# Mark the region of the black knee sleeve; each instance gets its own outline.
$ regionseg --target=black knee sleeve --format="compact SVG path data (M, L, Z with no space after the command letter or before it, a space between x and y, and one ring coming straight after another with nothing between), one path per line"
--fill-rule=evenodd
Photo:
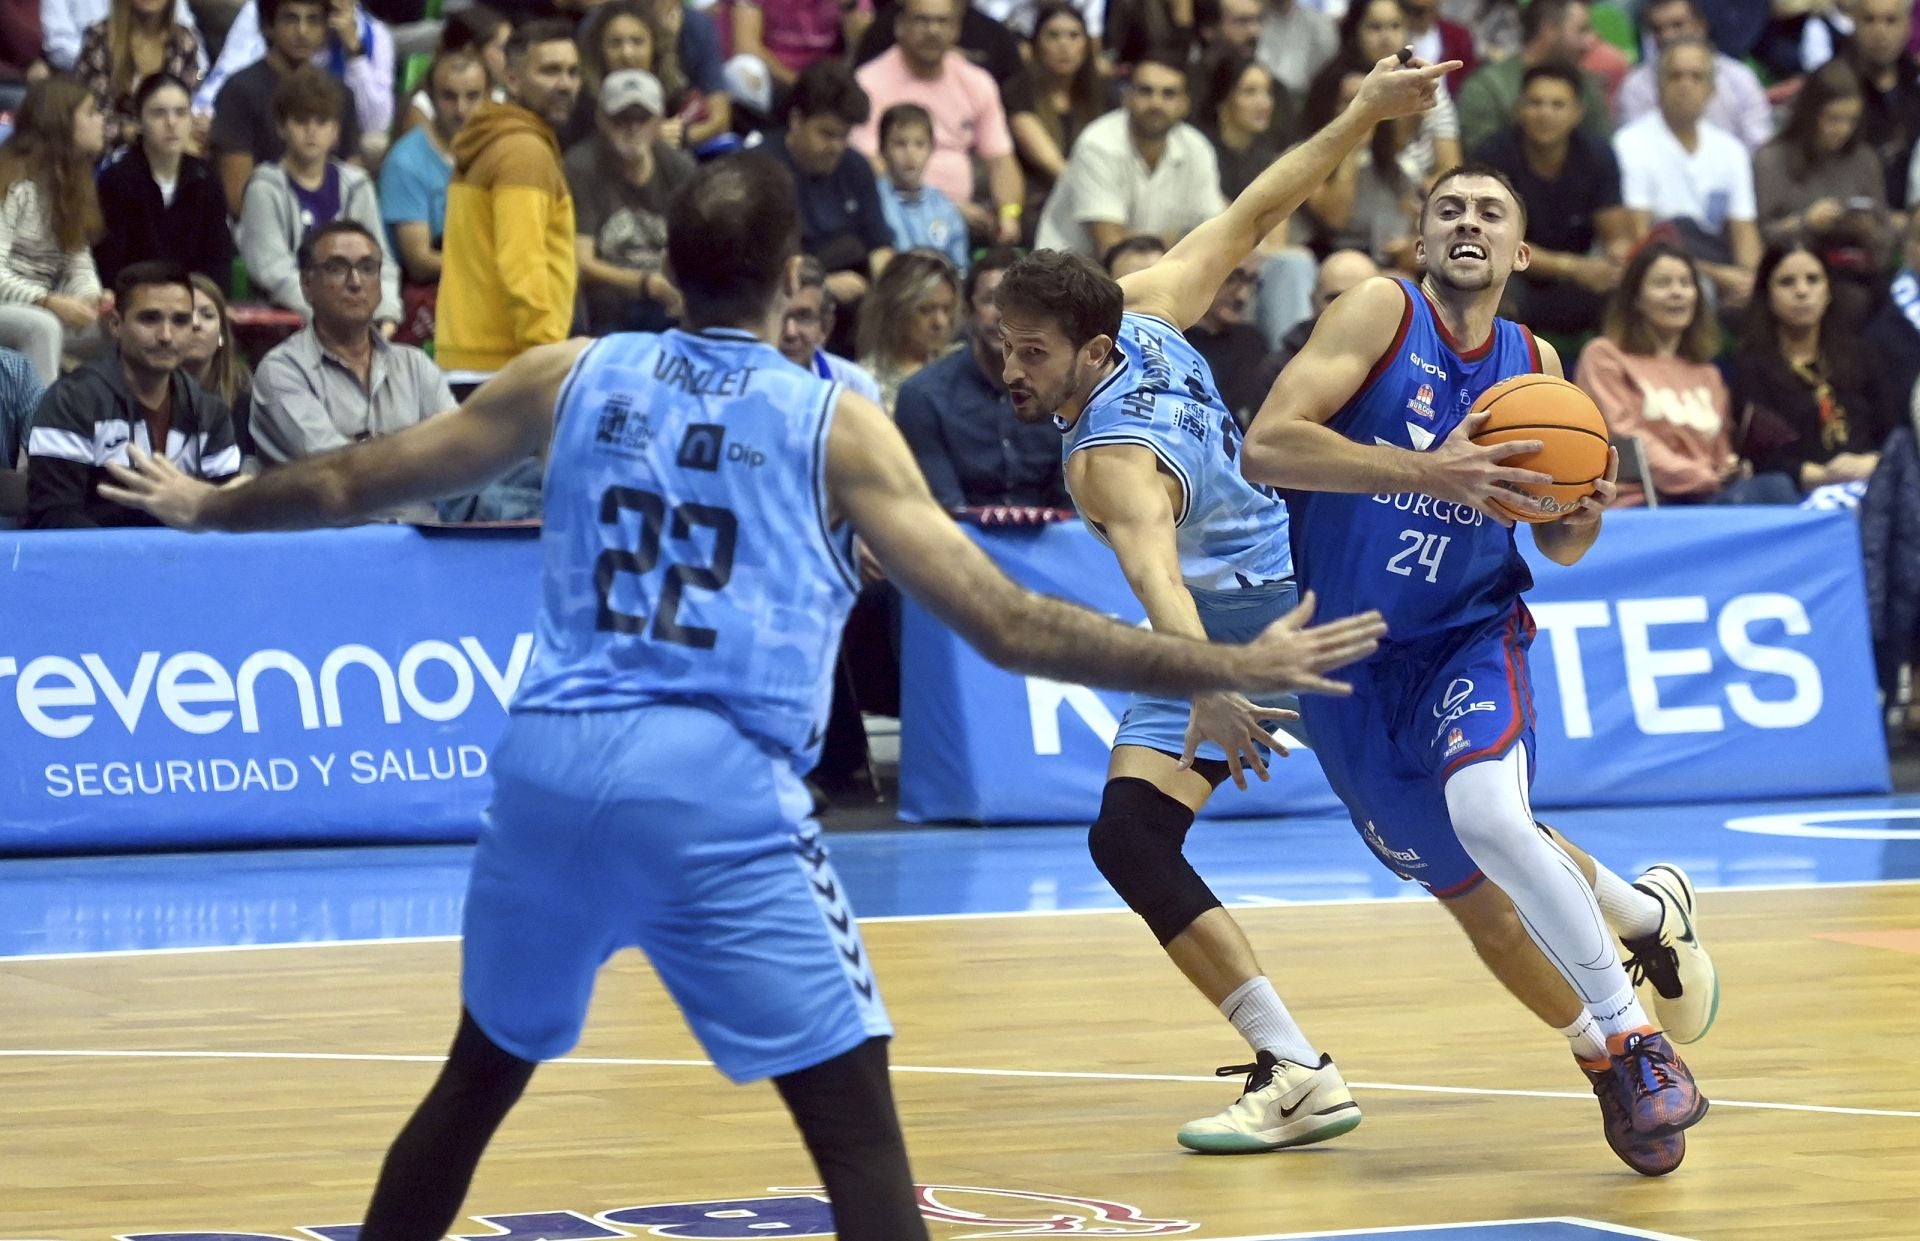
M778 1077L774 1081L804 1138L832 1202L836 1233L844 1241L925 1241L928 1234L917 1204L904 1141L890 1089L886 1038L873 1038L850 1051L814 1067Z
M1100 814L1089 831L1089 850L1098 869L1130 908L1142 917L1163 946L1184 931L1198 916L1222 904L1183 856L1183 844L1195 816L1192 811L1145 780L1121 776L1106 783Z

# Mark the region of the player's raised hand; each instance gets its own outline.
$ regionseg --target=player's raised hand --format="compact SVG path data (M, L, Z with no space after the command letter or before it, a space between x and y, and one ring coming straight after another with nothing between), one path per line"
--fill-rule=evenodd
M1263 750L1272 749L1285 758L1290 751L1262 726L1265 721L1297 721L1298 712L1261 706L1238 693L1218 692L1195 695L1192 702L1180 766L1191 767L1201 743L1213 742L1225 752L1229 774L1238 788L1246 790L1245 768L1251 768L1263 782L1270 778Z
M1466 505L1510 527L1515 523L1489 504L1496 496L1507 508L1543 511L1536 498L1515 488L1514 483L1549 484L1555 481L1551 475L1504 464L1511 458L1543 450L1543 440L1517 440L1484 446L1473 442L1490 417L1483 411L1464 418L1443 442L1425 454L1426 477L1422 490L1436 497Z
M189 531L202 529L199 519L202 505L216 491L213 485L185 474L163 455L148 453L129 445L130 467L111 463L106 467L114 482L99 484L98 491L103 498L145 511L168 526Z
M1376 122L1424 113L1437 103L1441 79L1462 67L1462 61L1448 61L1435 65L1412 56L1408 48L1380 60L1364 80L1352 106Z
M1378 611L1370 611L1317 626L1310 625L1317 600L1310 590L1297 607L1272 625L1244 648L1250 658L1249 680L1242 688L1251 693L1292 692L1347 696L1352 686L1321 675L1371 655L1388 630Z

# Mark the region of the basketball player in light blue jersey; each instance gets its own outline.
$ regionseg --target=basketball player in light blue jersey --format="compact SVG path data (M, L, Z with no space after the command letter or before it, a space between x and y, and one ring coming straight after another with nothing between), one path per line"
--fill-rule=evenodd
M1065 479L1084 521L1111 548L1156 632L1243 642L1296 604L1285 507L1271 490L1250 485L1238 470L1241 436L1208 366L1181 333L1204 315L1225 278L1324 181L1375 124L1426 110L1449 67L1388 58L1373 70L1344 114L1270 167L1219 216L1199 226L1155 263L1116 282L1084 256L1041 250L1008 269L998 290L1007 383L1017 416L1030 422L1052 417L1064 431ZM1356 1127L1361 1114L1332 1059L1308 1041L1262 969L1243 931L1184 856L1184 842L1197 813L1225 777L1246 788L1245 769L1268 779L1265 748L1284 750L1267 728L1294 717L1293 699L1252 699L1229 691L1188 697L1142 696L1130 705L1115 738L1099 813L1088 834L1091 857L1118 894L1140 916L1184 975L1228 1019L1254 1052L1254 1063L1220 1070L1247 1079L1239 1097L1222 1113L1184 1125L1177 1140L1191 1149L1215 1153L1266 1151L1326 1140Z
M1717 1006L1717 977L1694 929L1692 887L1680 869L1660 864L1630 885L1534 819L1528 800L1535 755L1527 650L1535 628L1520 595L1532 584L1512 527L1492 500L1544 517L1546 509L1511 485L1552 480L1506 462L1541 446L1537 439L1481 448L1471 438L1488 416L1470 412L1481 393L1516 374L1562 374L1553 348L1495 314L1510 275L1528 266L1524 203L1496 169L1470 164L1441 176L1425 200L1416 250L1423 280L1370 279L1332 303L1257 415L1241 458L1248 478L1287 490L1296 570L1335 612L1376 608L1389 618L1392 639L1356 670L1354 697L1303 700L1302 713L1323 767L1365 841L1386 866L1443 900L1495 975L1538 1016L1566 1035L1600 1102L1609 1146L1636 1171L1658 1176L1679 1166L1687 1129L1708 1106L1668 1039L1689 1043L1705 1033ZM1615 487L1616 457L1603 478L1569 513L1530 527L1538 549L1556 564L1575 564L1593 544ZM1609 934L1609 919L1654 987L1663 1034L1649 1021Z
M454 1221L481 1153L537 1067L577 1042L598 967L620 948L642 947L716 1065L737 1082L773 1077L825 1182L841 1241L925 1241L887 1075L888 1021L857 926L827 858L801 777L818 751L840 632L857 587L851 544L856 531L893 579L1000 663L1029 673L1157 693L1343 691L1320 674L1371 652L1383 630L1375 616L1308 629L1302 607L1243 647L1147 633L1021 589L1000 573L934 501L904 441L877 405L792 365L772 346L798 280L800 227L795 186L780 164L750 154L705 166L674 200L667 252L691 330L548 345L518 358L460 408L402 433L269 473L244 487L214 490L144 457L108 491L180 528L250 529L338 524L411 500L470 491L531 453L547 451L542 584L533 658L492 761L496 792L477 849L465 913L461 1023L443 1072L388 1154L361 1241L440 1241Z

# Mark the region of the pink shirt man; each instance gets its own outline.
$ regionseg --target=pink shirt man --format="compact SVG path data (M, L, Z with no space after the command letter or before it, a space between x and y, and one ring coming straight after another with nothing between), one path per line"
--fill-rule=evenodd
M942 59L940 76L931 80L915 77L897 45L856 71L857 80L870 97L872 109L869 121L851 132L851 145L870 158L878 155L878 120L888 107L900 102L916 102L927 108L934 121L934 150L926 170L926 181L960 205L973 200L973 171L968 157L970 152L987 161L1011 155L1014 150L998 89L990 74L951 50Z

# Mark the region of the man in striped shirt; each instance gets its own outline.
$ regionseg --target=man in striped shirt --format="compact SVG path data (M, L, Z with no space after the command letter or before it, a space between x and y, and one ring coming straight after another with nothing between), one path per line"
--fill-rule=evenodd
M186 269L169 262L142 262L125 267L116 281L114 310L106 318L116 346L111 352L56 381L40 401L28 439L27 527L34 528L83 528L158 524L145 513L104 500L95 490L110 463L127 465L129 445L166 458L187 474L214 482L239 473L240 459L228 405L199 387L180 367L181 351L193 320L193 292Z

